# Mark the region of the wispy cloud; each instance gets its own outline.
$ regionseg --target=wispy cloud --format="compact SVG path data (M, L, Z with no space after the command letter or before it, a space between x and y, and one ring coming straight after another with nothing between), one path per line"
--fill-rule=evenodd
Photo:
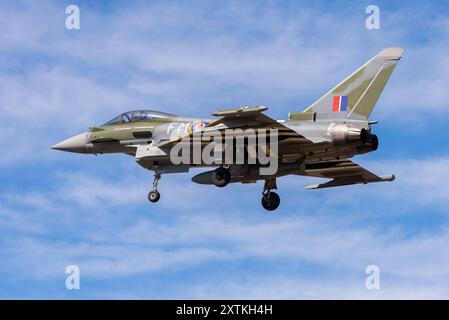
M273 297L302 298L324 297L328 298L343 297L387 298L402 297L441 297L446 291L446 283L436 280L449 274L449 261L446 254L446 248L449 242L449 228L426 229L414 234L399 224L360 224L359 219L372 216L377 208L369 202L385 191L372 189L367 193L362 189L340 190L353 202L365 205L363 211L347 213L338 209L340 200L333 191L319 193L301 192L300 208L294 210L296 200L292 198L285 200L288 210L271 217L247 202L255 199L237 201L240 205L247 204L245 209L214 205L215 199L236 196L232 190L222 191L215 197L197 196L203 186L189 185L190 190L182 196L171 197L169 209L165 213L155 212L147 205L142 206L145 186L137 175L114 181L104 180L95 176L67 175L61 173L53 177L58 188L42 194L35 191L24 195L25 202L13 195L4 195L3 221L2 226L6 230L1 253L8 263L2 265L3 273L10 269L25 270L34 261L40 261L27 276L39 279L59 277L65 265L78 262L82 267L83 275L89 279L117 278L196 268L202 265L228 265L254 259L267 264L283 262L284 266L299 264L341 270L324 285L321 280L307 279L303 271L288 278L293 281L284 293L280 293L282 283L289 281L277 274L250 288L238 285L239 279L229 283L216 297L261 297L268 292L272 282L280 281L272 293ZM403 160L401 164L405 184L389 184L388 195L383 194L385 207L400 201L402 205L396 207L398 216L408 211L416 214L422 204L421 187L441 183L441 170L415 171L416 166L445 168L449 160L441 158L419 162ZM376 296L363 288L364 268L369 264L379 264L387 287ZM423 194L424 204L438 210L438 204L444 199L444 185L440 195ZM200 281L197 288L187 292L190 297L201 297L212 289L207 284ZM296 182L286 181L280 193L298 193ZM406 290L417 282L424 290L418 295L409 295ZM165 182L172 191L180 181L169 178ZM10 232L22 232L22 240L8 239ZM345 296L337 295L342 286L351 287ZM393 163L379 165L371 162L371 167L394 167ZM315 210L314 216L302 213L310 210ZM60 229L58 233L52 231L56 225ZM245 281L252 283L254 279L247 277ZM186 210L185 202L189 203L190 210ZM308 201L319 198L322 204L315 201ZM248 196L253 192L247 189Z

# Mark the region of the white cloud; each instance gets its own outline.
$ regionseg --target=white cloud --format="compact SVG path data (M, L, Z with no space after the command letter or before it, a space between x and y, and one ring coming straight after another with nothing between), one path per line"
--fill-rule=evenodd
M5 231L27 231L20 241L3 239L6 244L1 255L9 262L2 265L2 269L26 270L28 276L39 279L59 277L65 265L76 262L82 265L83 274L90 279L119 279L123 277L171 270L175 272L211 264L242 263L251 258L263 264L280 263L286 267L299 264L324 268L317 280L301 272L279 279L278 271L265 281L256 285L251 277L231 279L220 292L212 296L219 298L237 297L334 298L362 297L367 298L443 298L448 284L437 279L445 279L449 273L449 260L445 252L449 241L449 229L444 227L436 229L427 227L420 232L411 235L406 227L396 224L383 225L378 223L361 225L357 222L363 217L372 215L369 206L360 212L344 213L345 209L338 209L339 200L332 192L320 194L321 204L315 201L302 203L293 213L281 209L274 217L246 203L250 200L239 191L240 198L232 191L220 191L221 197L234 197L234 206L219 205L210 194L199 196L202 186L190 185L186 196L180 192L170 197L170 191L176 191L178 180L169 178L165 181L171 210L160 211L160 207L141 206L140 194L144 187L138 176L130 176L118 181L101 180L96 177L70 176L61 173L55 177L58 188L42 196L34 192L23 205L22 211L13 209L21 200L6 194L8 207L1 209L15 219L2 223ZM388 215L403 214L422 204L418 196L421 183L425 186L440 182L440 171L424 171L414 170L423 163L397 162L403 169L402 174L408 174L405 185L387 184L391 193L385 197L385 207L397 201L403 203L398 212L389 211ZM364 269L369 264L379 265L385 278L383 288L377 295L363 289ZM187 295L198 298L212 290L207 284L200 281ZM372 195L361 191L361 189L349 191L354 202L367 203ZM286 203L298 201L289 197L290 192L298 193L297 185L283 184ZM56 243L45 234L57 225L64 236ZM425 205L435 207L445 194L443 189L442 194L431 197L424 194ZM448 159L427 159L423 165L436 164L443 169ZM372 163L372 168L395 167L392 163L378 165ZM71 209L59 215L59 211L70 203ZM237 205L244 202L246 209L236 210ZM26 215L26 208L33 208L33 215ZM316 207L313 215L303 213ZM186 210L183 205L187 200L190 210ZM29 224L35 226L36 230L28 229ZM414 287L420 291L409 292Z
M381 290L368 290L364 287L365 275L362 268L357 272L353 272L340 278L312 280L305 277L300 277L280 275L261 274L244 278L232 278L220 279L212 285L206 282L200 283L194 287L180 288L181 293L187 291L193 299L310 299L433 299L445 299L449 291L441 284L448 285L447 280L434 279L421 281L414 279L390 279L381 277ZM180 294L175 297L180 299L184 296ZM217 291L218 286L221 290Z
M200 265L217 263L223 266L248 259L257 259L261 264L280 263L288 268L297 264L324 267L334 271L320 273L320 279L315 280L306 273L296 273L276 279L279 271L266 278L263 271L258 282L249 275L245 276L244 282L237 278L228 278L222 289L210 296L217 298L316 298L370 297L370 293L363 290L364 268L370 264L379 264L383 277L383 290L379 293L381 297L390 298L420 297L427 298L445 298L438 293L447 292L447 282L437 282L449 273L449 261L446 254L449 237L448 230L411 239L405 238L399 230L382 231L375 228L354 228L348 225L338 226L329 218L278 218L276 222L271 221L260 222L263 218L255 219L253 212L249 219L236 214L207 212L195 217L173 218L171 223L153 223L147 220L138 220L132 227L105 231L97 228L95 239L85 238L77 243L62 241L58 244L40 239L25 238L9 244L2 254L8 263L2 265L2 269L11 268L27 272L27 276L43 280L49 278L61 277L65 264L76 263L81 266L84 278L93 279L116 279L135 274L150 274L154 272L184 270ZM184 294L183 298L202 297L201 291L209 292L213 289L205 284L209 275L204 275L204 281L194 284L194 288ZM415 283L423 291L412 293L408 291Z

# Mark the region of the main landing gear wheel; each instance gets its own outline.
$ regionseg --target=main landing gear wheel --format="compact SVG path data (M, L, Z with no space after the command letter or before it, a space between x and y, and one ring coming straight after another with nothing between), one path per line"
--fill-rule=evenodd
M227 185L230 182L231 176L229 169L222 167L218 167L220 168L215 169L212 175L212 179L214 184L218 187L223 187Z
M278 194L270 190L275 189L277 189L276 178L271 178L273 179L269 179L265 180L264 188L262 194L262 198L261 202L263 207L267 210L269 211L273 211L277 209L279 207L280 203L280 198Z
M148 199L149 201L154 203L158 201L160 198L160 194L157 190L154 190L150 191L148 195Z
M278 194L274 192L270 191L267 192L267 193L263 195L261 203L264 208L269 211L273 211L275 210L279 207L280 203L280 198Z
M151 190L148 195L148 199L149 201L154 203L158 201L160 198L160 194L157 189L158 183L161 177L161 175L156 173L154 177L153 186L152 192Z

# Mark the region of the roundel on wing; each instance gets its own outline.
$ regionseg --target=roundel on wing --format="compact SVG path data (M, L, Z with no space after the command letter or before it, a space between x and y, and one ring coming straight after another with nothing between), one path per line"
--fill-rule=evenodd
M194 122L192 125L192 132L197 132L203 130L208 124L208 122L200 121L202 122Z

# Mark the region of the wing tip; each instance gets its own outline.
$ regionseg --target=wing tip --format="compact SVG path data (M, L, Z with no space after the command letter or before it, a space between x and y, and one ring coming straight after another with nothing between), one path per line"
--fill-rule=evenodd
M380 177L381 181L390 182L394 181L396 178L394 174L390 174L392 175L385 175Z

